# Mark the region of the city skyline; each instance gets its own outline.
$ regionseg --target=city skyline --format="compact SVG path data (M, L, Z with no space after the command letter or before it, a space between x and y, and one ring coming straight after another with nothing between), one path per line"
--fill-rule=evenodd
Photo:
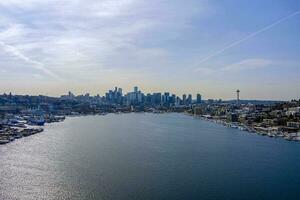
M300 3L294 0L280 1L263 1L255 0L250 2L226 0L222 1L192 0L184 1L105 0L100 2L79 0L75 1L67 0L63 1L53 0L46 1L32 0L7 0L0 3L0 93L25 94L59 96L70 91L76 94L89 93L93 95L101 94L117 85L121 87L127 92L137 85L147 93L168 91L179 95L200 93L207 99L235 99L235 90L241 89L241 99L283 100L299 99L300 81L297 75L300 73L299 62L300 42L298 38L300 34Z
M96 94L90 94L89 92L81 93L76 94L69 90L66 94L62 94L58 96L50 96L41 94L35 95L31 95L34 96L57 97L70 99L77 97L99 97L99 98L116 100L120 97L123 98L123 97L127 98L133 94L134 98L138 98L137 95L142 95L140 98L144 101L147 97L152 96L159 95L159 101L163 101L165 95L167 95L167 98L171 98L175 97L176 98L180 98L177 100L183 101L188 99L191 104L193 100L198 103L205 99L202 99L203 96L199 93L198 93L194 95L190 93L185 94L181 94L171 93L167 91L160 91L150 92L144 91L140 88L138 86L134 86L131 91L124 91L122 87L114 86L116 87L106 90L108 91L103 91ZM5 93L1 94L0 95L7 96L15 96L13 95L22 96L28 96L28 94L14 94L10 92L9 93ZM219 99L214 99L217 100L221 100ZM176 100L175 98L174 101Z
M267 99L245 98L240 98L240 93L241 91L239 89L231 91L227 91L232 95L228 98L224 98L226 99L219 97L212 98L214 97L205 96L205 94L200 91L196 93L189 92L183 93L181 93L171 92L176 90L144 90L145 89L138 87L140 86L134 86L127 90L124 90L124 88L117 86L116 86L103 90L99 90L93 93L91 93L88 91L83 91L85 90L75 92L71 90L69 90L59 94L53 95L46 93L31 93L33 92L25 93L14 93L11 91L5 91L2 93L0 93L0 95L17 95L24 96L28 95L33 96L40 96L57 97L61 97L72 94L72 95L77 96L83 96L88 95L92 97L98 97L96 96L104 97L108 92L112 91L116 88L121 91L122 95L126 95L130 93L135 92L135 88L138 88L138 91L142 93L144 95L151 94L151 95L159 93L163 95L165 93L169 93L170 95L174 95L182 99L183 96L186 96L191 95L193 100L196 100L199 95L202 100L214 100L218 101L219 100L230 101L239 99L240 100L246 100L270 101L284 101L297 100L297 98L284 100L285 99ZM237 95L237 90L238 92L238 98Z

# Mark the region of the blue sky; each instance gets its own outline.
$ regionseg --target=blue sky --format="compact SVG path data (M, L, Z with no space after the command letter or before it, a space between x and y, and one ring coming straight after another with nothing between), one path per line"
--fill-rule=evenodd
M87 92L103 95L106 90L115 86L122 86L126 92L136 85L146 92L169 91L180 95L184 93L200 93L206 98L218 98L229 99L234 98L236 88L241 89L241 99L283 99L300 98L300 61L300 2L296 0L254 0L250 1L242 0L104 0L6 0L0 2L0 92L10 92L22 94L46 94L56 96L71 90L77 94Z

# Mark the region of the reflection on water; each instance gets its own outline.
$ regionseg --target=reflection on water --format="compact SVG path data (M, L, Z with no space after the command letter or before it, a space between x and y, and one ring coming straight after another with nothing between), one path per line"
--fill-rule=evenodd
M57 199L123 199L127 200L138 199L272 199L295 199L299 196L300 176L298 172L300 168L300 143L290 142L279 139L272 139L228 128L180 114L126 114L118 115L111 114L104 116L94 116L70 118L61 123L47 125L44 132L33 136L21 139L6 145L0 146L0 199L14 200Z

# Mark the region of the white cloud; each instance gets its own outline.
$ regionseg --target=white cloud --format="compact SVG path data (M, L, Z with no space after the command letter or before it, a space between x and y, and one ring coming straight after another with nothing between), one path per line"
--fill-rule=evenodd
M19 37L20 37L25 34L25 29L23 25L19 24L9 24L9 25L4 31L0 32L0 40L4 40L11 39L9 40L16 39Z
M19 58L20 66L24 63L50 77L60 77L66 80L71 79L77 79L82 77L99 78L105 76L108 70L121 69L119 73L135 68L137 72L142 68L168 67L168 59L172 59L170 51L159 44L163 41L174 40L186 29L193 16L205 13L205 4L200 1L183 2L178 0L171 1L121 0L104 0L100 1L88 0L7 0L0 2L0 19L5 19L0 21L0 38L2 49L13 56ZM20 73L26 69L20 69Z

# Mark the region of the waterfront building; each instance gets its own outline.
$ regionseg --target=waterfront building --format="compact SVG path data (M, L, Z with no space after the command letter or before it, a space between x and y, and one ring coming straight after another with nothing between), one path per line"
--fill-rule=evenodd
M287 127L290 127L300 129L300 122L287 122Z
M165 104L166 102L166 98L164 94L163 94L161 98L162 98L162 104Z
M238 117L237 113L229 113L227 116L227 120L230 122L238 122Z
M193 110L193 114L197 115L201 115L205 114L203 107L194 107Z
M213 104L214 102L214 100L213 99L209 99L207 100L208 104Z
M127 105L138 105L144 102L144 94L140 91L138 90L138 86L137 88L135 85L134 90L133 92L128 92L126 96L127 101Z
M183 99L182 97L183 105L185 105L187 104L187 101L186 94L183 94Z
M142 93L140 92L142 91L138 91L137 96L137 100L138 104L143 103L144 98L144 94Z
M119 96L123 96L122 93L122 88L119 88L118 91Z
M180 97L177 96L175 102L175 106L178 106L182 104L182 102L180 98Z
M161 104L162 98L162 97L161 93L154 93L152 97L152 100L153 104L157 105Z
M169 106L170 102L170 94L167 92L165 92L162 96L162 104L166 106Z
M196 104L197 102L197 104L201 103L202 99L201 94L197 94Z
M176 95L174 94L173 93L169 100L169 103L174 104L176 100Z
M187 104L190 105L192 104L192 96L193 95L189 94L187 100Z

